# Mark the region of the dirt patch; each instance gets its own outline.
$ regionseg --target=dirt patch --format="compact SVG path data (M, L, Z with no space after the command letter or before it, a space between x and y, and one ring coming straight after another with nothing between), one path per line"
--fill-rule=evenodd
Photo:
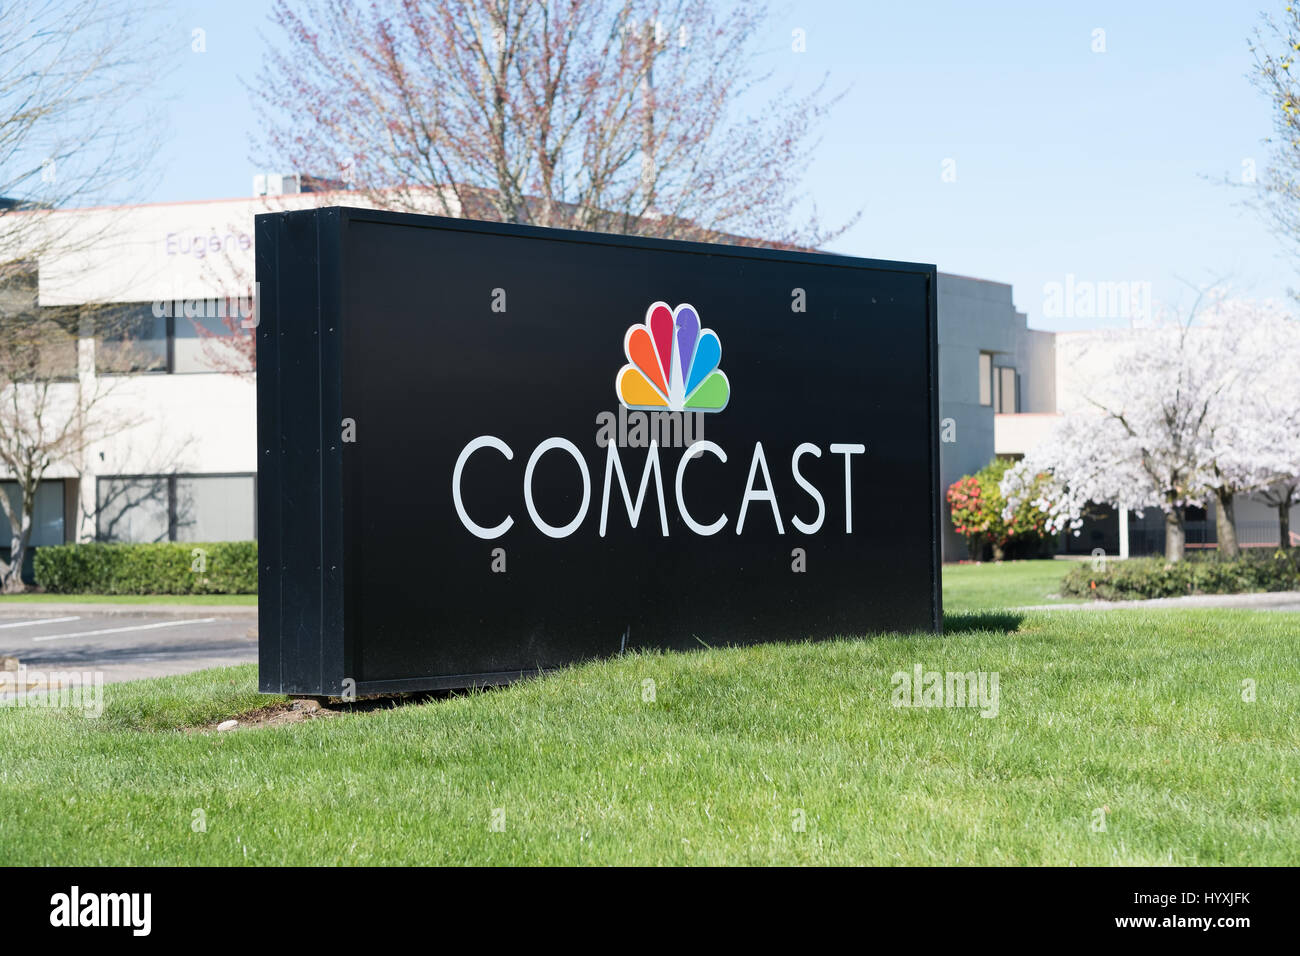
M301 699L269 705L196 727L186 728L188 732L207 733L251 729L300 723L309 720L341 716L342 711L322 706L315 700ZM227 726L232 720L235 726Z
M469 694L490 692L498 688L479 688L466 690L449 690L373 696L354 700L338 698L301 698L269 705L201 725L183 728L188 733L223 733L240 730L299 723L309 720L335 717L397 707L451 699Z

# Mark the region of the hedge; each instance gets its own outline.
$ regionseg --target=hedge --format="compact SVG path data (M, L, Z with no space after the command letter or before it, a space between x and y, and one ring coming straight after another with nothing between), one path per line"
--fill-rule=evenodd
M253 541L230 542L174 542L139 544L84 543L35 548L33 566L36 584L48 592L65 593L132 594L240 594L257 592L257 543Z
M1300 589L1300 559L1294 550L1278 550L1259 554L1246 554L1235 560L1220 559L1216 554L1190 556L1170 565L1161 557L1107 561L1103 569L1097 571L1089 561L1074 568L1064 577L1061 588L1062 595L1108 600L1157 598L1202 594L1218 594L1292 590Z

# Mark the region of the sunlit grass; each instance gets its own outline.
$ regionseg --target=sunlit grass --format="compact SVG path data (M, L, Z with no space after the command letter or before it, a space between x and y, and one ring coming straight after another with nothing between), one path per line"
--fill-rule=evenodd
M566 670L499 690L270 728L216 734L184 731L261 705L251 665L109 687L103 718L31 709L0 709L0 864L628 863L1293 864L1300 856L1300 653L1300 615L1239 611L1119 611L1103 614L950 614L949 632L628 656ZM999 715L986 719L975 709L894 707L891 676L920 663L925 669L999 672ZM1241 698L1246 679L1255 681L1256 701ZM1101 807L1107 807L1105 832L1092 829ZM195 809L203 812L207 832L194 832Z
M1075 566L1075 562L1051 560L1027 560L996 563L943 565L942 572L944 609L954 611L1054 604L1081 603L1079 599L1062 599L1058 594L1063 577Z

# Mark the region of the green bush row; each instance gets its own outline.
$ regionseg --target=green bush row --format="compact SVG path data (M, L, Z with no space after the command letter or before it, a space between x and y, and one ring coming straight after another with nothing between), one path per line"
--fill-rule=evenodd
M205 543L173 542L138 544L84 543L35 548L32 567L37 585L50 592L116 594L235 594L256 593L258 580L257 545L255 541Z
M1095 569L1091 562L1080 564L1066 575L1061 588L1063 595L1111 600L1171 597L1198 594L1217 594L1291 590L1300 589L1300 559L1295 550L1278 550L1264 553L1248 553L1237 559L1225 560L1215 555L1195 555L1173 564L1166 563L1163 557L1131 559L1122 561L1108 560L1102 570Z

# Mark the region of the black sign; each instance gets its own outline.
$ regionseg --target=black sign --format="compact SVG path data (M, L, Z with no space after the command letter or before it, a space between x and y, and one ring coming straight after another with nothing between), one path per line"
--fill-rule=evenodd
M693 648L940 627L935 267L742 247L643 239L331 207L257 217L260 606L260 685L263 691L316 695L369 694L486 684L635 648Z

